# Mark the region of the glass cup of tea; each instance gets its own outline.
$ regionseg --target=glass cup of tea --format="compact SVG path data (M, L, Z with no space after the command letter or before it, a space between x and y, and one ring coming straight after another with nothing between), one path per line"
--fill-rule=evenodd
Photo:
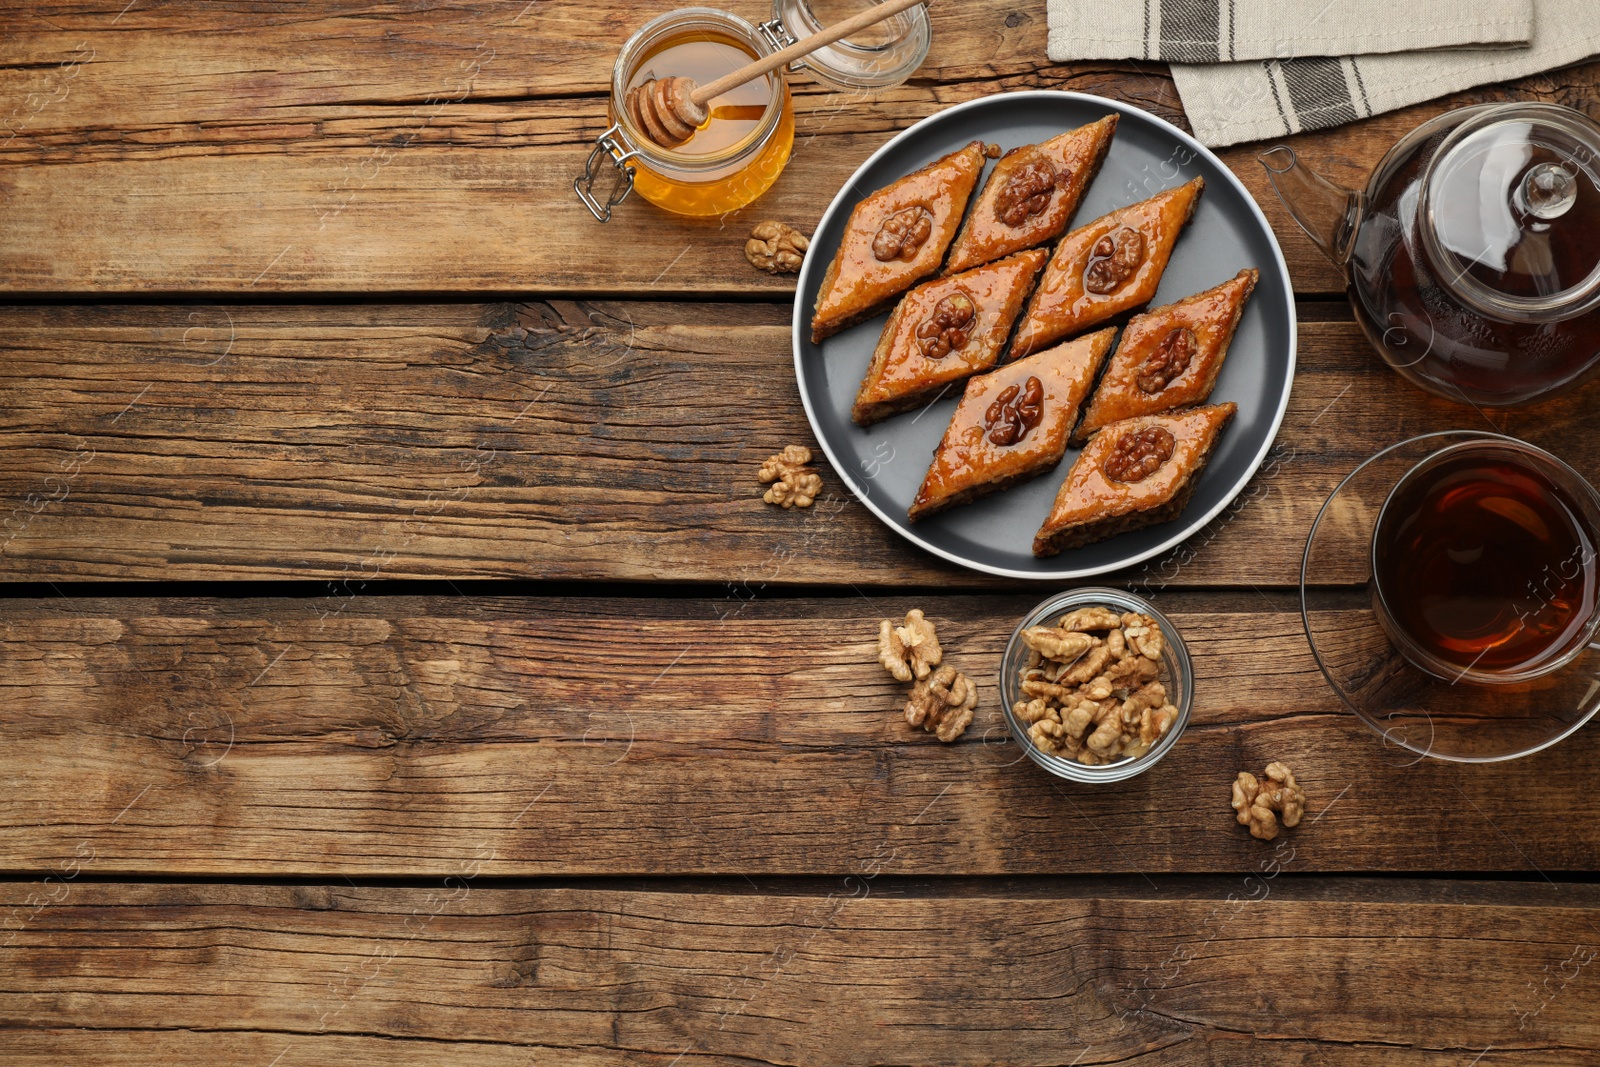
M1461 441L1432 453L1401 476L1387 496L1374 525L1371 548L1371 594L1378 621L1401 654L1424 671L1454 684L1507 685L1523 683L1568 665L1590 644L1600 623L1600 576L1597 572L1597 545L1600 541L1600 496L1575 470L1554 455L1520 440Z
M1589 721L1600 709L1600 494L1569 464L1535 445L1497 433L1461 430L1426 434L1389 446L1361 463L1339 483L1312 523L1302 563L1300 607L1312 653L1335 695L1381 738L1398 766L1426 757L1465 762L1488 762L1516 758L1549 748Z

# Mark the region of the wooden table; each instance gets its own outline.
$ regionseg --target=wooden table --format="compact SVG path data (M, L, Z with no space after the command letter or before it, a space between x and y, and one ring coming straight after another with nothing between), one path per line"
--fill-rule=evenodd
M996 687L997 656L1017 617L1046 590L957 570L900 542L847 495L835 473L809 513L764 506L753 474L765 455L811 437L794 387L788 338L793 281L751 271L739 246L759 218L811 226L844 177L891 134L946 105L1007 89L1051 87L1101 93L1183 121L1170 81L1159 65L1046 65L1043 1L968 0L938 6L932 54L914 80L865 107L799 82L797 156L767 198L725 220L684 221L631 201L603 228L573 199L569 183L605 120L606 81L620 41L662 2L421 4L8 3L0 17L0 493L6 598L0 612L0 1053L6 1064L704 1064L1575 1065L1600 1063L1600 817L1593 727L1540 757L1488 768L1399 759L1338 705L1309 656L1294 588L1306 526L1337 479L1379 446L1427 429L1492 425L1564 449L1596 389L1536 410L1484 415L1423 397L1378 365L1340 301L1341 282L1267 194L1250 146L1224 153L1277 225L1300 296L1301 366L1276 454L1237 506L1174 555L1114 580L1146 584L1189 637L1199 678L1192 726L1169 759L1132 783L1092 790L1047 778L1005 736ZM899 720L899 691L874 661L876 622L917 605L936 619L951 659L981 682L977 723L946 747ZM1594 64L1292 140L1305 158L1355 183L1399 133L1454 104L1517 97L1597 107ZM1234 771L1285 759L1306 784L1312 815L1273 846L1248 837L1227 806Z

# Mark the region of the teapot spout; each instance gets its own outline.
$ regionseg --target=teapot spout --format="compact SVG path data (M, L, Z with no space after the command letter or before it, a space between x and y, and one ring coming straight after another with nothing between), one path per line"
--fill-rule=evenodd
M1334 184L1299 161L1292 148L1281 145L1270 149L1258 156L1275 191L1299 226L1334 264L1343 269L1350 257L1365 201L1364 194Z

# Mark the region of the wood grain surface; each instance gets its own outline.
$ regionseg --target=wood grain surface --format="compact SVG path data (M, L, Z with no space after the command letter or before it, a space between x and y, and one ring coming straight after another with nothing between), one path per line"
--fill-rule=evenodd
M998 662L1005 640L1037 597L743 599L409 598L337 596L307 600L12 600L0 608L0 853L13 870L53 870L90 848L95 874L444 876L490 851L484 874L848 874L870 857L892 851L894 875L1226 871L1247 868L1271 849L1234 822L1228 795L1235 772L1285 760L1308 790L1308 819L1293 835L1297 871L1562 871L1600 866L1600 802L1586 785L1600 749L1600 734L1586 730L1535 759L1489 766L1444 765L1386 746L1337 703L1310 658L1294 601L1282 595L1169 593L1157 598L1187 638L1197 680L1192 723L1170 756L1123 785L1081 787L1049 777L1008 740L998 701ZM947 746L901 721L904 691L876 662L877 621L918 605L937 621L948 659L979 682L980 713L962 741Z
M469 872L433 888L53 884L54 903L29 903L40 887L0 886L0 907L27 918L0 940L0 1054L11 1065L65 1062L200 1064L562 1064L1006 1065L1127 1064L1149 1067L1256 1065L1454 1067L1464 1064L1577 1067L1600 1056L1600 1019L1592 1010L1599 900L1592 886L1353 880L1335 886L1270 871L1161 886L1075 880L933 889L867 873L810 888L500 889L478 885Z
M1182 122L1178 99L1163 67L1126 64L1049 65L1043 4L974 0L935 6L932 52L911 82L867 101L795 78L798 121L796 156L772 192L750 207L721 219L685 220L633 201L605 228L591 219L570 188L606 118L611 64L631 30L666 8L655 0L609 3L603 18L573 4L517 0L475 7L356 2L220 5L11 3L6 4L0 82L0 288L20 293L537 292L546 295L788 293L793 281L752 271L738 249L753 222L776 217L808 230L856 166L894 133L949 105L1001 91L1051 87L1108 95ZM1469 93L1293 142L1308 160L1355 184L1400 133L1450 106L1507 94L1499 89ZM1270 214L1302 292L1339 292L1343 284L1268 192L1251 146L1222 153ZM1600 70L1592 65L1515 83L1509 93L1590 105ZM733 9L759 21L769 8L743 3Z
M316 577L342 581L421 577L707 582L759 588L820 583L985 588L1019 586L963 571L905 543L866 511L824 462L825 494L808 513L764 505L755 470L788 442L814 443L795 388L783 305L548 302L488 305L205 306L0 308L0 386L9 401L0 413L0 576L16 579ZM1461 427L1498 428L1543 444L1600 478L1600 446L1580 427L1598 386L1531 410L1481 413L1401 386L1349 321L1302 321L1299 373L1274 453L1254 483L1204 532L1128 577L1164 585L1290 585L1298 580L1305 532L1336 482L1373 451L1413 433ZM1365 580L1361 559L1323 581Z
M868 101L795 79L796 156L768 196L727 218L686 221L633 199L601 227L570 191L605 114L611 66L623 39L667 3L187 2L0 4L0 583L37 582L0 600L0 1060L9 1065L440 1064L848 1067L855 1064L1194 1067L1586 1067L1600 1061L1597 983L1600 735L1591 727L1532 759L1484 767L1421 761L1372 735L1334 698L1308 652L1296 589L1306 529L1337 480L1376 448L1429 429L1492 428L1544 444L1600 482L1600 449L1587 425L1600 385L1532 410L1484 413L1427 398L1382 368L1339 300L1344 285L1268 191L1251 145L1222 152L1274 223L1300 296L1300 368L1277 449L1238 502L1185 546L1128 575L1184 632L1198 677L1192 723L1166 760L1128 783L1095 789L1049 778L1005 734L996 679L1005 639L1044 590L961 572L903 543L853 501L835 470L809 513L764 506L753 474L768 453L811 437L795 388L788 336L793 279L755 272L739 252L753 222L774 217L808 230L858 163L895 133L947 106L998 92L1045 88L1100 93L1185 124L1166 68L1150 63L1048 64L1043 0L936 3L932 53L912 81ZM875 662L876 623L915 605L937 620L948 658L980 683L976 724L951 746L903 723L903 691ZM1305 161L1354 186L1399 134L1454 105L1507 98L1553 100L1596 112L1598 62L1290 140ZM1309 794L1306 821L1271 844L1250 838L1227 804L1234 772L1289 762ZM1318 574L1317 611L1356 607L1366 570L1357 555ZM205 581L108 598L70 584L89 578ZM263 599L226 583L240 578L315 578ZM447 579L459 596L397 594L391 578Z

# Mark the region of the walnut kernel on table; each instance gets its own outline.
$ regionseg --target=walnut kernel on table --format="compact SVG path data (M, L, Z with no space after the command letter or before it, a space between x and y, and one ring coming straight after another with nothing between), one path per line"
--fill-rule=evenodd
M781 222L769 220L757 223L745 245L745 256L754 267L775 274L798 272L809 245L808 236Z
M971 723L977 703L976 686L969 677L947 664L942 664L943 655L934 624L920 609L911 609L898 627L890 620L881 620L878 647L878 662L899 682L914 682L904 708L906 722L934 733L941 742L951 742L960 737Z
M975 684L968 677L949 665L943 665L927 677L916 682L904 708L906 721L936 734L940 741L951 742L960 737L971 723L977 700Z
M1272 840L1278 835L1280 818L1283 827L1293 828L1300 822L1305 810L1306 797L1289 768L1281 762L1268 763L1260 778L1248 772L1240 771L1232 787L1232 805L1240 824L1248 826L1251 835L1262 840Z
M810 465L812 458L811 449L802 445L788 445L782 452L770 456L763 464L758 474L758 481L771 484L762 499L768 503L780 505L785 508L810 507L822 487L822 478Z
M880 624L879 647L879 661L898 681L907 682L927 677L933 668L941 664L942 652L933 622L926 619L921 609L911 609L900 627L893 626L890 620L882 620Z
M1020 636L1031 652L1019 686L1025 698L1013 704L1014 716L1028 725L1028 741L1044 752L1093 766L1143 755L1168 732L1178 716L1159 677L1163 644L1159 626L1151 617L1137 613L1119 614L1108 607L1092 606L1069 611L1053 626L1027 627Z

